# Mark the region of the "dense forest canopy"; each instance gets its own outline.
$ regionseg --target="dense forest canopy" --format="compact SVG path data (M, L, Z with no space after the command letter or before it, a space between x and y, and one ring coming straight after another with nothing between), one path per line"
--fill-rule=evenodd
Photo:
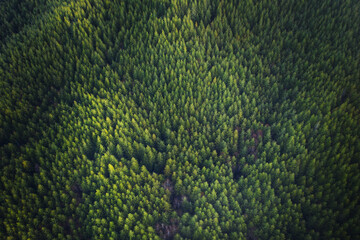
M125 1L95 0L68 1L52 0L6 0L0 2L0 155L1 163L0 200L0 239L302 239L360 239L359 185L360 133L360 1L256 0L229 1L209 0L129 0Z

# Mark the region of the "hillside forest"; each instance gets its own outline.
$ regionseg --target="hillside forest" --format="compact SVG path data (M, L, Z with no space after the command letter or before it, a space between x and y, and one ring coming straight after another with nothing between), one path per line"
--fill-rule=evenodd
M360 2L355 0L240 0L113 0L5 0L0 3L0 239L246 239L250 240L267 239L360 239L360 173L359 169L360 151Z

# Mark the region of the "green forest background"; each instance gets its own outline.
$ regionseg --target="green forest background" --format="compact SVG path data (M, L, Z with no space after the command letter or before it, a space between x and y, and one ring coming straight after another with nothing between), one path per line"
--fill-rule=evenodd
M1 161L0 204L0 239L300 239L360 239L359 185L360 131L360 2L356 0L326 0L322 1L292 0L243 0L239 1L181 0L128 1L92 0L70 1L50 0L6 0L0 2L0 157Z

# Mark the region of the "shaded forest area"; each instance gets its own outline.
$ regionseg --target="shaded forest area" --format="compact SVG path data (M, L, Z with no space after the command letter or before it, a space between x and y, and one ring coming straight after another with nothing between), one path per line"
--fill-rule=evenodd
M235 1L185 0L122 1L96 0L69 1L18 0L0 2L0 163L1 170L0 193L0 239L311 239L360 239L359 217L360 101L360 1L252 0Z

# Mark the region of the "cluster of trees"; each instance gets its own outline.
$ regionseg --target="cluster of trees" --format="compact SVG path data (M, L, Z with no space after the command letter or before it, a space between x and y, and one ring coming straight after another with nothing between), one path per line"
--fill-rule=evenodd
M224 1L196 0L111 1L103 0L65 1L41 1L28 0L0 2L0 157L1 161L0 216L0 238L19 239L360 239L359 215L360 101L360 50L357 45L360 39L360 3L356 1L306 1L284 0L275 2L266 0Z

